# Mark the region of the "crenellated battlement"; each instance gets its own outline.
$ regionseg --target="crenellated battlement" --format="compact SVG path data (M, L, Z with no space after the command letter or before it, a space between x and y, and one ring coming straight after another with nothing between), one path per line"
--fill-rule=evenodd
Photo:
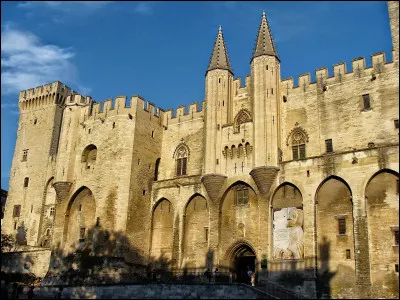
M136 113L140 111L148 114L150 119L155 118L160 120L160 124L166 126L183 122L201 117L203 115L203 111L199 106L198 102L194 102L190 103L189 107L182 105L176 108L176 110L172 109L165 110L159 107L157 107L151 102L146 100L139 95L132 95L129 104L126 95L118 96L114 99L110 98L102 102L96 102L89 96L85 97L79 94L75 94L73 95L69 95L66 99L66 106L82 106L84 110L83 115L84 121L90 121L101 120L103 123L107 117L119 115L127 115L132 118L137 115Z
M315 80L311 81L311 73L305 73L298 76L297 85L296 84L293 77L286 78L281 80L281 89L284 95L290 94L290 90L293 92L306 92L318 88L324 90L326 90L329 85L334 84L338 84L366 76L373 76L384 71L385 67L392 62L386 62L386 57L384 52L379 52L371 55L371 65L367 66L365 57L360 57L356 58L351 61L351 71L347 71L347 67L345 62L341 62L333 65L333 71L330 75L327 67L318 68L315 72Z
M251 79L251 75L247 75L245 79L245 83L246 84L242 85L242 80L240 77L236 78L234 78L233 83L234 96L245 93L248 89L250 86Z
M19 106L21 110L35 109L42 106L52 104L64 104L67 96L74 92L67 86L59 81L51 83L25 90L20 92L19 97Z
M176 108L176 110L172 109L168 109L162 112L162 120L164 125L166 126L179 123L188 121L190 120L199 118L203 116L203 109L205 106L205 101L202 102L202 106L201 108L199 107L198 102L194 102L190 103L188 108L186 105L182 105Z

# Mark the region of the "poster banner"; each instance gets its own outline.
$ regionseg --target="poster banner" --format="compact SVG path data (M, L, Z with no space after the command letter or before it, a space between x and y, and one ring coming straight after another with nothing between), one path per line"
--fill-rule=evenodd
M304 243L303 238L304 234L303 229L303 211L301 207L287 207L289 208L275 209L273 213L273 259L281 260L290 259L304 259Z

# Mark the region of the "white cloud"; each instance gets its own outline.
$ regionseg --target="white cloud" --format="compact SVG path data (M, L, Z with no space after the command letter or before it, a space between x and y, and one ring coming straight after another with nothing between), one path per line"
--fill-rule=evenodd
M41 43L40 39L32 33L18 30L5 26L2 30L1 57L1 75L2 94L14 94L26 89L35 87L58 80L68 84L74 84L87 92L90 89L80 86L78 73L77 69L71 60L75 55L73 48L64 48L54 45L48 45Z
M134 11L137 13L145 15L149 15L153 13L153 3L149 2L138 2L138 3L135 8Z
M50 9L62 11L66 12L74 10L80 10L84 9L91 10L96 10L102 8L113 1L27 1L18 4L17 7L27 9L32 8L35 6L42 6L46 7Z

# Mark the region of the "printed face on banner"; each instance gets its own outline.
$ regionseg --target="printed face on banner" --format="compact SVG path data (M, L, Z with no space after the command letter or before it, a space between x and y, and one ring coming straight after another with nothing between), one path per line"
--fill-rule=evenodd
M286 259L300 259L304 258L303 225L303 208L289 207L276 210L274 211L273 218L273 259L283 260Z

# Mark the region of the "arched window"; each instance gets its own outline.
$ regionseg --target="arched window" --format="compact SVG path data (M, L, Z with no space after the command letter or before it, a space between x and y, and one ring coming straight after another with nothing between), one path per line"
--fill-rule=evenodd
M291 131L288 137L287 142L288 147L289 145L289 139L291 140L292 152L292 159L294 160L305 159L306 157L306 144L308 141L308 136L305 130L300 127L298 127L298 123L296 123L296 128Z
M91 144L85 148L82 154L82 163L84 163L86 169L90 169L95 164L97 156L97 149L95 145Z
M175 152L176 168L176 176L183 176L187 175L187 163L189 154L189 150L187 146L186 145L182 143L177 148Z
M243 109L239 111L234 120L234 133L239 133L240 131L240 125L244 123L250 122L252 121L250 112L248 110L244 109Z

